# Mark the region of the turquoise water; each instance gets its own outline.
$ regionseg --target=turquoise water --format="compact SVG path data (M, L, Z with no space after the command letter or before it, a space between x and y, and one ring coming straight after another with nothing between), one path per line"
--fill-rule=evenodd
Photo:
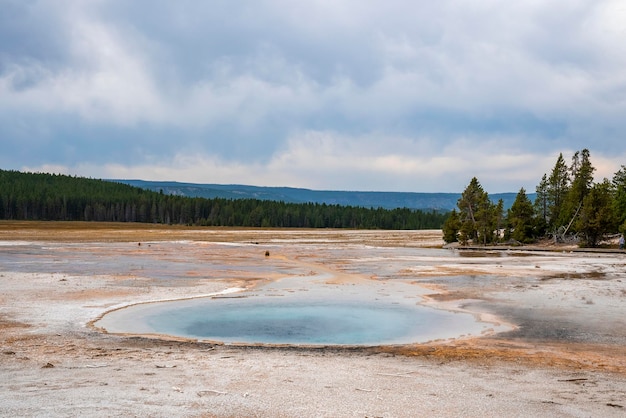
M383 307L370 304L335 304L324 302L291 303L283 304L257 303L238 303L207 303L160 314L148 319L148 325L157 331L181 336L222 341L227 342L313 344L372 344L384 341L395 341L414 331L419 324L412 319L416 316L412 309L396 307Z
M230 343L316 345L378 345L420 342L443 338L453 338L463 335L480 333L490 325L476 321L472 315L439 310L417 305L361 300L310 300L303 298L256 298L245 298L201 299L140 305L113 312L105 316L106 323L97 324L112 332L119 332L143 334L159 334L194 339Z

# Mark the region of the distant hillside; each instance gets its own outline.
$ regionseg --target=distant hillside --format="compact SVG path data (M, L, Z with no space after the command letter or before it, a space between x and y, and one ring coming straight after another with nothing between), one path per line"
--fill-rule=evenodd
M112 180L122 183L165 194L192 197L239 199L255 199L275 201L281 201L287 203L317 203L336 204L344 206L356 206L370 208L382 208L386 209L407 208L412 209L449 211L455 208L461 193L428 193L394 192L331 191L322 191L299 188L281 187L264 187L241 185L200 184L188 183L147 181L139 180ZM517 193L500 193L489 196L494 202L503 199L505 209L511 208ZM528 194L529 199L534 200L534 194Z
M7 220L93 221L104 222L137 222L204 226L310 228L406 229L440 229L448 216L447 212L413 210L406 208L386 209L322 204L309 202L297 203L255 198L227 199L218 197L208 198L176 195L135 186L118 182L42 173L25 173L0 169L0 219Z

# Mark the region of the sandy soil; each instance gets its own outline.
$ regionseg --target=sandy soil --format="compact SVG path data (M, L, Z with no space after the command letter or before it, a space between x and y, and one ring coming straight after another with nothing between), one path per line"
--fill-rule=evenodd
M26 242L55 243L56 252L46 263L58 263L60 272L13 270L10 263L0 266L0 416L13 416L300 417L517 416L626 416L626 256L622 253L582 253L569 251L481 251L437 250L426 256L413 255L413 249L442 246L440 231L383 231L194 229L128 225L2 222L0 226L0 255ZM107 311L134 303L206 295L235 287L258 289L295 273L305 276L332 272L331 285L352 288L366 281L385 283L397 280L413 284L426 303L444 309L468 311L493 321L515 324L515 329L504 333L401 346L353 348L259 347L225 345L104 333L89 324ZM161 242L193 242L196 253L225 265L181 269L184 281L174 282L158 278L158 268L127 266L114 275L87 271L69 272L77 244L112 243L116 251L160 254ZM379 258L361 258L362 248L381 252ZM116 256L107 246L95 249L101 258ZM381 268L395 254L403 261ZM229 247L212 243L247 244Z

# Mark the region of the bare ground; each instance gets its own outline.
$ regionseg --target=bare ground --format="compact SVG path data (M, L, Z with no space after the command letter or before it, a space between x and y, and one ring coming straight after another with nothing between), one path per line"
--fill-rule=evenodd
M189 270L184 286L123 270L117 275L52 273L13 271L7 266L0 267L0 416L150 416L227 417L234 416L311 417L496 416L624 416L626 412L626 259L622 253L520 252L456 252L453 258L439 254L420 258L388 273L368 276L368 261L360 260L357 273L354 258L361 245L392 250L442 246L440 231L382 231L193 229L138 225L0 222L0 253L18 242L90 243L95 242L128 243L125 251L157 251L158 243L179 240L208 243L202 254L242 268L219 271ZM332 348L234 346L103 333L88 324L110 309L137 302L205 295L232 287L257 287L280 279L286 270L310 274L330 271L337 286L357 286L364 280L391 281L394 276L415 284L417 294L425 294L427 303L437 307L471 312L490 320L515 324L515 329L505 333L403 346ZM259 272L244 268L248 262L269 263L272 269ZM210 247L211 242L252 244L245 247ZM99 257L111 257L105 250Z

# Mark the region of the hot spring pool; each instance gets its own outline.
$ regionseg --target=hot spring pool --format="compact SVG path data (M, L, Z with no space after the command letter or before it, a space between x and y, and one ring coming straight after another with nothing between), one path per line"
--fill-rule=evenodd
M111 312L95 324L111 333L166 335L199 340L249 344L334 345L383 345L422 342L438 339L456 338L463 335L476 335L491 329L493 325L477 321L472 315L434 309L414 304L391 303L387 301L345 300L311 300L303 298L210 298L137 305Z

